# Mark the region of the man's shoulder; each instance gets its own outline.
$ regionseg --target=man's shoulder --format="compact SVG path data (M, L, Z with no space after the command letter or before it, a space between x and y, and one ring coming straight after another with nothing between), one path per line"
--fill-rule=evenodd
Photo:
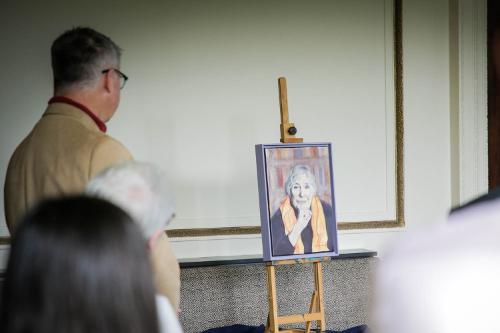
M77 111L73 113L67 113L55 112L54 109L47 109L53 113L46 112L42 118L38 121L30 135L37 138L36 142L42 143L48 143L52 141L63 148L67 147L78 146L78 150L72 152L76 154L80 153L84 155L88 153L92 154L97 150L115 150L121 153L129 153L125 146L115 139L97 128L94 122L81 111ZM70 109L64 111L75 111ZM57 112L61 110L55 109Z
M28 144L34 148L40 148L51 152L52 157L60 156L62 159L67 160L80 165L88 165L90 177L102 170L112 165L132 160L132 156L128 150L122 143L98 129L90 118L82 117L83 112L72 114L56 113L45 116L36 124L34 129L30 135L32 143Z
M106 134L102 133L102 135L99 135L94 138L93 154L106 152L107 153L114 154L127 155L131 155L128 149L118 140Z
M50 112L48 111L55 111L52 109L47 109L45 113L34 126L29 136L35 138L31 144L40 145L48 144L62 147L66 147L74 145L83 146L87 144L92 145L92 142L99 139L105 134L101 132L91 124L75 116Z
M92 148L90 158L90 177L91 177L103 170L114 165L131 161L133 160L132 154L129 151L122 143L110 136L104 134L96 138L94 145Z

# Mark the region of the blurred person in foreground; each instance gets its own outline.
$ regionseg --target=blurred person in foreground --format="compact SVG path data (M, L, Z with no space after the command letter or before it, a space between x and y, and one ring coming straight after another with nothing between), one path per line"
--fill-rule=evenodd
M374 315L375 327L374 332L389 333L403 332L408 333L438 333L500 332L497 321L498 313L498 299L500 299L500 284L498 280L500 273L500 200L492 200L475 204L454 213L449 217L447 222L431 228L403 236L388 255L382 258L376 279Z
M3 333L73 333L86 332L131 333L182 332L176 316L166 299L155 294L150 263L139 228L123 210L108 202L100 199L78 196L43 201L26 215L13 238L1 299L0 316L0 328Z
M175 256L168 238L165 232L166 227L174 216L174 206L172 196L164 175L159 169L150 164L135 162L130 162L108 168L91 179L85 190L86 194L108 200L124 210L138 223L150 250L150 255L152 263L155 283L158 293L166 296L170 301L173 308L178 312L180 300L180 271L179 264Z

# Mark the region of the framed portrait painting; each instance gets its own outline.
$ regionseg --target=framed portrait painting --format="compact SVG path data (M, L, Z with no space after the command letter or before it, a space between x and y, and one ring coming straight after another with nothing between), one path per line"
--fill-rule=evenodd
M292 144L260 144L255 146L256 155L263 250L264 261L269 261L334 256L338 256L338 245L332 162L332 143L294 143Z

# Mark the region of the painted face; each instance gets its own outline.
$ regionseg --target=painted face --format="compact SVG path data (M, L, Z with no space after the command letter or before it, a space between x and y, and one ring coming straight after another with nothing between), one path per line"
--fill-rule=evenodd
M298 175L295 179L294 183L292 184L290 192L292 197L292 202L293 206L299 209L309 209L311 205L312 199L316 192L315 188L315 184L311 183L309 178L304 175Z

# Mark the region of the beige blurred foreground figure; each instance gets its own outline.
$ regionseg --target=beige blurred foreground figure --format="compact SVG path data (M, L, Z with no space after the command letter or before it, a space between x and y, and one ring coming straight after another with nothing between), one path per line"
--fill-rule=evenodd
M376 303L374 307L374 316L377 323L374 332L387 333L443 333L500 332L498 321L498 301L500 297L500 199L471 206L452 215L446 223L419 233L408 234L393 248L392 252L381 260L376 285Z
M165 231L174 214L173 200L167 184L163 175L160 170L149 164L133 162L111 167L105 170L91 179L85 190L87 194L106 199L126 211L138 223L149 246L157 292L167 297L175 311L179 312L180 290L180 268Z

